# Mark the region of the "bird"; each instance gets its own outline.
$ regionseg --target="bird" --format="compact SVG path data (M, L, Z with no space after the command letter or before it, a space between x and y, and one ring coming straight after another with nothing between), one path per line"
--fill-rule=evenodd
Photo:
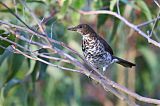
M104 73L112 63L117 63L125 67L132 68L130 67L135 66L135 64L128 61L115 56L114 57L113 51L109 44L100 36L87 24L79 24L79 25L72 27L68 27L68 30L73 31L75 31L81 34L82 36L82 48L83 54L85 58L93 67L97 69L101 69Z

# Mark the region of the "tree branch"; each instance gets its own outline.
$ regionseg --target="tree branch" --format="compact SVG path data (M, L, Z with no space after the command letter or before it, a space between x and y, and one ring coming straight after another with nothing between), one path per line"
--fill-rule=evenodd
M55 43L67 49L73 54L78 56L82 59L82 63L71 55L65 52L65 51L55 47L53 47L48 44L43 43L36 41L34 41L30 40L23 35L21 35L11 28L10 27L10 32L14 34L16 38L26 42L27 44L32 45L30 44L37 46L37 48L44 48L51 52L52 53L56 53L62 57L64 57L66 60L56 58L52 58L46 54L40 55L42 54L38 54L32 50L28 50L30 49L24 47L19 44L1 36L0 35L0 39L7 41L14 45L14 50L20 54L21 54L28 58L39 61L52 66L55 67L59 68L63 70L67 70L69 71L81 73L92 78L94 80L98 82L102 85L105 90L108 90L116 96L122 100L126 101L127 104L131 106L135 106L138 105L134 103L134 102L127 98L127 96L123 95L119 92L119 90L135 98L140 101L146 102L147 103L160 104L160 100L144 97L137 94L131 91L125 87L120 85L113 81L107 78L103 75L96 69L89 64L80 54L62 42L51 39L45 34L35 31L28 26L27 28L19 26L9 23L5 22L0 20L0 23L12 27L14 27L22 31L26 31L27 32L35 35L44 39L48 40L48 42ZM103 10L99 11L87 11L89 12L82 11L78 11L79 13L84 15L99 14L108 14L118 18L122 21L127 25L136 31L142 36L148 40L148 41L156 46L160 47L160 44L149 37L135 25L129 22L123 17L114 12ZM58 60L60 61L62 60L71 64L78 68L78 70L68 68L58 65L56 65L50 62L44 60L36 56L38 56L38 55L51 60L52 59L56 61ZM90 67L89 68L84 65L83 63L88 63L86 64ZM21 48L23 51L19 50L16 46ZM18 19L20 19L19 16ZM30 36L30 34L27 35ZM92 72L93 70L93 74Z
M83 15L90 15L105 14L111 15L115 17L116 17L122 21L128 26L133 29L137 32L143 37L147 39L148 42L160 48L160 43L150 38L151 37L147 35L142 31L135 25L126 20L125 18L120 15L117 14L117 13L110 11L104 10L90 11L85 11L79 10L78 12Z
M44 47L53 51L55 51L60 55L67 58L70 62L72 64L76 66L77 68L78 66L80 70L75 70L62 67L58 66L59 65L54 65L51 63L45 61L39 58L36 58L36 60L37 60L52 66L55 67L65 70L81 73L92 78L94 80L95 80L101 84L104 88L105 89L107 89L114 94L119 98L118 95L120 95L117 91L117 94L113 89L109 88L108 89L108 85L113 87L135 98L140 101L142 101L148 103L160 104L160 100L158 100L150 98L143 97L135 93L120 85L116 83L109 79L108 79L100 73L91 73L90 70L89 70L84 66L83 65L83 64L76 59L74 58L70 55L64 52L64 51L54 47L55 48L51 48L48 46L47 48L47 45L44 46L44 44L39 44L37 41L36 44L33 40L31 43L28 39L27 41L26 38L21 39L21 37L17 36L15 37L18 37L20 39L26 41L24 42L28 42L28 44L32 44L38 46L42 48ZM19 47L24 49L25 50L30 52L34 55L38 55L37 54L21 46L20 45L8 40L9 39L4 38L0 36L0 39L2 39L11 43ZM121 95L121 98L121 99L127 101L131 101L125 97ZM75 53L75 51L73 51L70 49L69 48L70 52ZM25 53L25 55L21 52L19 53L25 56L26 57L27 57ZM51 59L47 57L49 56L43 56L49 59ZM66 46L64 43L63 46L65 45ZM133 102L132 104L134 104ZM76 53L77 55L77 52Z

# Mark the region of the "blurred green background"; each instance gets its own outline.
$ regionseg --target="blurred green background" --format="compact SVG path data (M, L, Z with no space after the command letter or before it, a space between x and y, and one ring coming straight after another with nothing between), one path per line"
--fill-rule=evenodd
M112 47L115 55L136 63L136 68L128 69L124 68L121 66L114 64L111 70L111 79L143 96L152 97L150 98L160 99L160 64L160 48L154 46L148 43L146 39L141 36L118 19L109 15L89 15L83 16L72 9L85 11L94 10L108 10L117 12L116 0L25 0L30 9L31 9L41 21L44 18L49 20L44 25L49 36L54 39L61 41L73 48L81 54L82 54L81 47L81 36L78 34L73 32L67 31L67 27L77 25L80 23L87 23L99 33ZM81 74L62 70L46 65L40 62L28 59L22 55L14 54L6 50L5 52L1 47L0 50L0 106L126 106L126 104L113 95L103 89L100 85L93 83L91 79ZM152 0L119 0L120 14L132 23L137 25L146 21L151 20L156 17L160 9L158 7ZM32 27L36 25L36 23L29 13L18 0L1 0L6 4L25 21L28 25ZM15 17L11 15L7 9L0 5L0 19L17 25L22 25ZM157 22L152 37L155 41L160 41L160 27L158 27L160 23ZM140 28L146 33L152 29L153 24L148 25ZM142 106L153 106L155 105L143 103L138 101L136 102ZM25 47L29 45L22 41L14 40ZM52 61L52 62L56 64L67 65L65 63ZM4 29L0 24L0 33L1 35ZM4 45L0 39L0 45ZM57 46L59 49L65 49L61 47ZM24 35L28 36L25 32Z

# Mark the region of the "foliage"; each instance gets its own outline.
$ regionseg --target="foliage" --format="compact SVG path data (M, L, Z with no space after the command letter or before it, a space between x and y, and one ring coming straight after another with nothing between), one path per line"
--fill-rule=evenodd
M76 25L80 23L89 23L93 28L97 28L97 32L105 38L110 44L113 49L115 55L118 56L129 59L131 61L135 61L136 65L136 70L132 70L132 74L127 74L127 71L120 75L119 72L126 70L114 64L115 67L112 67L112 79L116 80L121 79L121 80L125 79L125 85L129 87L134 85L134 83L129 83L129 77L133 78L131 82L135 82L135 88L133 87L139 94L146 96L160 99L160 85L159 81L160 79L159 74L160 64L160 54L159 56L160 49L149 44L144 39L127 27L118 19L108 15L97 15L81 16L76 10L109 10L117 12L116 0L104 1L106 0L45 0L47 1L39 0L24 0L29 7L36 15L40 20L49 19L46 23L43 24L49 37L56 40L62 41L82 54L81 51L81 38L78 34L67 31L67 27ZM0 105L9 106L13 105L20 106L69 106L97 106L113 104L114 105L118 104L117 99L112 95L105 92L102 88L95 84L91 83L90 79L76 73L64 71L54 67L52 67L40 62L25 58L24 56L17 54L10 53L11 48L11 44L1 39L0 40L0 94L1 92L0 101ZM143 22L148 21L157 16L159 9L152 0L137 0L133 1L129 0L119 0L119 6L121 15L134 24L139 24ZM31 17L30 12L26 10L21 2L17 0L1 0L6 4L28 24L31 28L38 29L35 20ZM15 35L9 33L6 27L0 24L0 36L2 36L29 48L39 49L25 43L15 38ZM15 17L11 15L7 9L0 5L0 19L18 25L23 25ZM160 32L159 23L157 23L152 37L157 40ZM143 31L147 33L151 29L153 24L142 27ZM64 66L69 65L62 62L52 61L56 64L61 64ZM28 35L24 32L19 32L26 36ZM49 51L44 49L37 52ZM33 36L33 39L39 40L39 39ZM59 49L65 49L56 45Z

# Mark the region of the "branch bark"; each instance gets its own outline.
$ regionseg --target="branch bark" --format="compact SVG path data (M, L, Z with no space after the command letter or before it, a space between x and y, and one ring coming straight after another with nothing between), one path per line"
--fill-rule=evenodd
M52 51L56 51L57 53L58 54L64 57L66 57L67 61L68 61L72 64L79 68L79 70L72 69L66 68L56 65L52 64L54 63L47 62L43 60L36 57L35 59L42 62L52 66L55 67L59 68L63 70L67 70L69 71L81 73L92 78L94 80L98 82L105 88L103 89L109 89L109 91L116 95L116 96L122 100L127 101L125 102L131 101L128 98L124 96L120 95L121 94L116 91L115 93L113 89L114 88L117 90L119 90L135 98L140 101L146 102L147 103L160 104L160 100L158 100L141 96L131 91L125 87L120 85L113 81L105 77L105 76L98 72L98 70L94 69L92 69L98 73L91 73L91 70L87 69L84 65L84 64L80 62L72 56L64 52L64 51L54 47L55 48L52 48L48 45L33 41L31 43L29 39L23 37L23 35L19 36L15 36L18 38L28 43L28 44L32 44L41 48L45 48ZM33 54L31 55L37 56L37 54L32 51L29 50L14 42L0 36L0 39L2 39L8 42L12 43L12 44L24 49L26 51L28 51ZM79 56L81 57L79 58L83 58L81 55L74 50L70 48L65 44L63 42L63 44L59 42L59 43L56 44L62 44L60 45L66 48L67 47L70 51L70 52L75 54ZM23 55L29 58L24 52L17 51L17 49L15 49L17 53L18 52ZM51 58L47 56L42 56L48 59L52 59ZM133 102L132 101L133 106L137 105ZM54 40L49 40L52 42L54 42ZM109 86L113 87L113 88L107 87ZM38 34L38 33L36 34L40 36L42 36ZM7 24L7 25L11 25L9 24ZM91 69L93 68L91 67L90 67ZM5 23L6 24L4 21L3 23ZM13 26L12 24L11 26ZM34 31L33 33L35 33ZM86 59L82 59L84 60ZM128 102L130 103L132 102Z
M27 38L25 36L21 35L11 28L9 28L11 33L13 33L15 36L16 37L21 40L27 42L27 44L37 46L37 48L43 48L47 49L51 53L56 53L62 57L65 57L65 61L63 58L58 59L56 58L52 58L46 54L43 54L43 55L43 57L48 59L52 59L56 61L59 60L59 61L62 60L71 64L78 68L79 69L72 69L68 68L58 65L52 64L54 63L49 62L37 57L38 55L41 56L42 56L42 55L35 53L34 51L24 47L19 44L1 36L0 35L0 39L4 40L11 43L11 44L15 45L17 45L13 47L14 50L20 54L21 54L28 58L39 61L52 66L55 67L59 68L63 70L67 70L69 71L81 73L92 78L94 80L100 83L105 90L109 90L111 92L116 96L122 100L126 101L127 104L131 106L137 106L137 104L132 101L126 96L121 93L120 92L120 91L133 97L140 101L148 103L157 104L159 104L160 106L160 100L144 97L136 93L131 91L125 87L120 85L113 81L107 78L103 75L96 69L91 66L80 54L62 42L51 39L44 33L40 33L31 29L29 26L26 26L27 28L16 25L0 20L0 23L3 24L8 25L6 26L17 28L18 30L25 31L28 33L34 34L35 35L43 39L44 39L51 43L50 44L47 43L47 44L36 41L31 41ZM81 14L83 15L87 15L96 14L94 15L101 14L108 14L118 18L131 28L138 32L141 36L147 39L149 43L151 43L156 46L160 47L160 43L152 39L148 36L135 25L127 21L125 18L114 12L103 10L99 11L87 11L89 12L83 11L77 11ZM67 49L74 55L78 56L82 59L82 63L80 60L78 60L71 55L60 49L49 45L55 43ZM24 50L24 52L15 47L17 46ZM90 67L89 68L84 65L84 63L88 63L86 64ZM16 16L17 18L17 15L13 15ZM18 19L20 19L19 16ZM30 34L27 35L30 36Z
M143 37L150 43L160 48L160 43L154 40L149 36L143 32L143 31L138 28L140 26L137 26L131 23L125 19L125 18L118 14L114 12L105 10L90 11L83 11L79 10L78 12L83 15L91 15L106 14L111 15L115 17L116 17L122 21L128 26L133 29L137 32Z

